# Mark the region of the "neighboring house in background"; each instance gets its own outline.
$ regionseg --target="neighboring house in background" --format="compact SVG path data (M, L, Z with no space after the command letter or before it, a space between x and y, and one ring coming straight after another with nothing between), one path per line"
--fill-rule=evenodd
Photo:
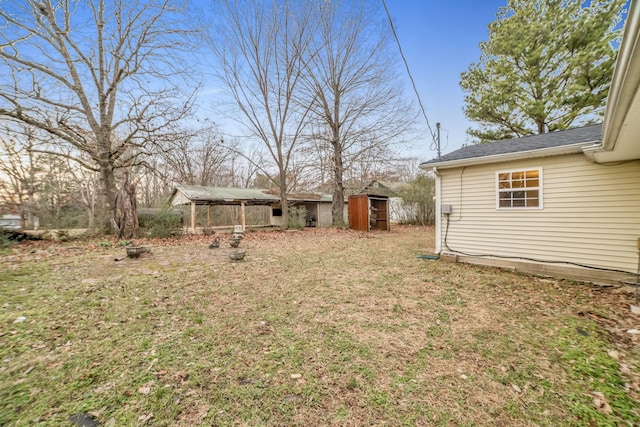
M22 224L20 215L8 214L3 214L0 218L0 229L16 230L20 230L22 228Z
M436 177L436 234L436 253L455 256L458 261L515 268L523 271L603 282L634 280L638 267L640 228L640 47L640 10L632 1L607 104L604 123L506 141L468 146L420 165L422 169L433 171Z

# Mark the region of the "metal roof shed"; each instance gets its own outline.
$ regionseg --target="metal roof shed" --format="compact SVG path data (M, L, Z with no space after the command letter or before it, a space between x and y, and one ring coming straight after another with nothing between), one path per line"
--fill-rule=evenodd
M210 206L219 205L233 205L241 207L241 224L244 230L246 225L245 218L245 206L252 205L260 205L269 206L279 203L279 198L273 195L267 193L262 190L253 188L210 187L198 186L176 186L171 195L171 202L173 206L186 205L191 205L191 228L195 234L196 214L196 205L204 205L208 206L207 217L208 226L210 226Z

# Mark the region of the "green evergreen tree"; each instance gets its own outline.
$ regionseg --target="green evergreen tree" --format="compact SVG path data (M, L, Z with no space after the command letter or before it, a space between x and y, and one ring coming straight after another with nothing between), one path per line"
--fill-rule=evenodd
M499 9L497 20L489 24L489 40L480 44L482 54L478 62L471 64L468 70L461 75L461 87L466 92L464 112L469 119L478 123L479 127L467 129L470 135L481 142L504 139L565 129L595 121L603 112L617 54L615 47L620 36L626 0L592 0L588 2L581 0L508 0L507 5Z

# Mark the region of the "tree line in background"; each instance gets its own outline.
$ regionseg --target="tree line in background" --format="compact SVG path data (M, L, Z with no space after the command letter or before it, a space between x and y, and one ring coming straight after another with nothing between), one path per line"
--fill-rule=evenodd
M317 190L334 195L333 224L342 225L344 196L362 189L372 178L425 184L431 181L418 173L416 159L400 159L395 155L404 142L411 139L416 112L406 100L396 74L397 52L390 41L390 28L379 4L361 0L314 1L310 0L222 0L213 2L77 0L29 0L5 3L0 10L0 196L3 210L20 213L30 227L38 217L42 226L85 226L127 237L138 230L138 208L160 205L175 184L271 188L277 192L284 207L291 192ZM545 2L509 0L489 27L489 41L481 43L482 57L462 75L466 115L481 127L469 131L480 142L562 129L597 119L603 109L615 59L615 48L624 14L624 0L552 0ZM225 136L211 118L201 119L204 73L215 75L219 118L233 121L243 136Z
M14 213L23 217L25 228L97 228L99 219L100 177L98 172L87 169L73 160L71 156L63 156L46 152L47 143L35 132L20 130L14 135L12 130L5 128L0 143L0 177L0 213ZM151 208L164 212L164 216L171 216L170 208L166 205L169 195L176 184L192 185L269 188L273 182L254 164L237 155L238 146L221 138L213 127L202 130L189 132L189 137L178 138L170 150L148 156L145 163L117 171L119 182L116 193L116 203L126 197L127 186L135 188L136 212L144 212ZM358 192L372 180L371 172L375 171L378 179L412 183L419 174L416 160L386 161L371 159L369 164L361 163L354 174L348 173L345 181L349 194ZM292 177L296 185L292 191L306 191L318 182L318 175L329 171L307 169L301 166L299 170L293 170ZM412 218L403 218L403 222L424 222L424 215ZM416 197L407 191L407 203L415 203ZM433 204L433 192L421 202ZM153 223L147 217L147 224L152 227ZM162 222L168 218L158 218Z
M44 226L81 225L124 236L136 233L138 207L158 206L175 184L274 188L286 207L288 194L296 191L323 190L338 200L363 187L372 176L405 180L415 178L415 162L394 158L394 146L408 139L415 114L404 100L393 65L395 57L380 9L364 1L317 2L308 0L272 1L227 0L196 5L172 1L148 2L26 0L9 4L0 9L0 108L3 162L0 188L3 208L21 212L30 227L36 215ZM219 113L236 120L246 136L225 138L210 120L198 120L198 99L203 71L215 74L229 101ZM341 225L343 203L334 203L334 224ZM197 57L215 57L214 63L204 68Z

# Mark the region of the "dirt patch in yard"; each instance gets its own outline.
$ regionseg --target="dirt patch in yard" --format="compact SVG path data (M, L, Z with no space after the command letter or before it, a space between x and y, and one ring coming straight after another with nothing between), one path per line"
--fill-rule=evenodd
M628 332L640 328L640 317L629 311L635 295L624 290L530 276L495 269L418 259L425 248L434 246L432 228L395 227L389 233L362 233L339 229L304 230L295 232L247 232L240 246L247 254L243 262L229 260L228 234L221 234L221 248L207 248L215 236L190 236L172 240L139 240L134 243L152 245L152 252L133 260L117 242L25 242L0 257L0 425L65 424L74 414L86 414L104 425L465 425L631 425L639 420L640 335Z

